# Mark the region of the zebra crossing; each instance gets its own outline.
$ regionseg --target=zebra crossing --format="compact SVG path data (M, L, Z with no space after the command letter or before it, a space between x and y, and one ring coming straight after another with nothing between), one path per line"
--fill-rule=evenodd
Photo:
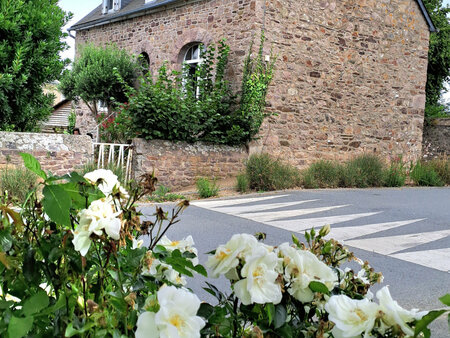
M450 247L443 247L426 249L426 244L441 240L450 236L450 229L424 232L417 232L418 229L427 229L427 218L396 219L385 210L352 213L355 209L353 204L331 204L321 199L308 199L293 201L284 201L289 198L289 194L278 195L191 202L191 205L214 211L247 219L292 232L301 233L312 228L318 228L326 224L331 224L331 233L327 236L343 242L347 246L381 254L442 271L450 273ZM400 230L401 234L391 234L393 229ZM384 222L379 222L380 218Z

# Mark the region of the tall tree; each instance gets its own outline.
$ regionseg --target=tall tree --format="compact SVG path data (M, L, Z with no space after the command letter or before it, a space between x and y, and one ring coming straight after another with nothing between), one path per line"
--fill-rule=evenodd
M427 74L426 97L426 115L430 116L443 109L439 102L445 83L450 80L450 20L449 15L450 11L450 7L444 5L442 0L424 0L424 3L429 13L432 20L438 31L430 35L429 51L428 58L429 60Z
M121 103L127 101L124 92L123 80L128 86L133 86L141 69L140 65L135 58L124 50L118 48L113 45L109 45L104 47L98 47L91 45L85 45L82 50L80 57L75 60L71 71L65 71L61 81L60 89L67 98L74 99L81 98L95 115L97 114L97 104L100 100L107 105L109 112L114 102Z
M40 121L44 120L50 115L53 100L53 96L43 94L43 84L53 81L58 78L68 61L62 61L58 53L68 47L61 39L67 35L62 32L62 28L70 17L58 5L58 0L0 0L0 130L32 131L37 129Z

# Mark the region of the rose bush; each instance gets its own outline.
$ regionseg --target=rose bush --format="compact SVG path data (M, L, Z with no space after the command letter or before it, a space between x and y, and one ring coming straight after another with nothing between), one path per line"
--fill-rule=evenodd
M10 206L7 197L0 195L0 336L13 338L26 336L105 337L387 337L431 336L427 325L450 309L427 312L403 309L391 296L386 286L377 292L375 301L369 287L382 280L382 275L374 271L367 262L360 261L339 242L325 238L331 229L327 226L318 231L305 232L306 244L292 236L293 244L285 243L275 246L262 244L263 235L238 234L212 252L206 264L214 278L223 275L230 281L231 290L226 294L207 282L206 290L217 298L217 304L213 305L203 302L185 287L187 276L207 275L204 267L199 264L193 237L173 241L166 236L167 230L178 221L181 213L188 205L187 201L180 202L170 213L157 206L153 221L141 221L135 204L143 195L153 191L156 178L152 175L145 175L139 184L131 183L125 190L112 172L100 169L82 176L75 172L61 177L47 175L31 155L22 154L26 166L42 178L42 199L36 191L31 191L21 206ZM350 260L360 263L361 269L356 272L341 265ZM450 306L450 294L440 298L445 305Z

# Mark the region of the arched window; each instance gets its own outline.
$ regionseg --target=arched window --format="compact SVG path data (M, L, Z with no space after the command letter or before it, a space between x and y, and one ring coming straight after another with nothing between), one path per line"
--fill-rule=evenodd
M200 44L196 44L192 46L187 50L183 61L187 64L189 65L188 74L186 75L190 76L194 76L197 68L200 63L202 62L201 53L201 46Z
M184 78L183 82L185 86L188 81L188 78L192 79L192 83L195 90L196 97L198 98L200 94L200 89L198 86L198 79L196 76L196 72L198 67L202 62L203 60L201 56L202 52L202 44L195 44L188 48L185 54L183 62L188 66L184 68Z
M142 52L139 56L138 58L138 62L141 68L141 69L143 75L147 75L149 71L150 64L150 60L149 56L146 52Z

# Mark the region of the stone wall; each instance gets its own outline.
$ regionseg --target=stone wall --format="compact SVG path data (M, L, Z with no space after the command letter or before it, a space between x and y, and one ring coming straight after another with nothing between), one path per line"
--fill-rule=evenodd
M423 159L431 159L444 156L450 156L450 118L441 118L432 120L429 124L424 127L423 142Z
M265 35L278 57L276 73L268 94L268 109L278 115L265 121L261 134L261 141L255 144L255 149L268 151L289 161L299 167L318 159L331 159L344 160L359 153L377 153L386 158L401 154L405 160L416 160L421 156L429 29L416 1L412 0L303 0L300 7L298 0L266 1Z
M245 147L235 147L201 144L188 144L183 142L175 143L158 140L146 141L142 139L133 139L134 153L134 159L133 163L134 177L138 178L143 174L154 170L159 183L171 188L180 188L195 184L195 180L199 177L218 178L223 178L235 176L244 169L244 162L248 156Z
M92 141L90 137L86 136L73 135L33 133L22 133L0 132L0 167L8 165L21 166L23 162L19 154L20 152L30 153L39 160L43 169L58 175L62 175L81 167L88 162L93 160L92 145Z

